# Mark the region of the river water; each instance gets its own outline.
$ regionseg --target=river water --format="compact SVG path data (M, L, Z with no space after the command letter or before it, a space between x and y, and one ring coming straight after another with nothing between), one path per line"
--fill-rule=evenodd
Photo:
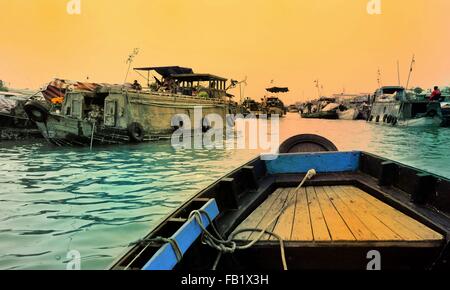
M123 252L128 244L145 236L160 220L201 189L236 167L257 156L259 150L229 150L225 149L205 150L174 150L169 141L128 146L116 146L96 148L91 152L85 148L56 148L42 141L28 143L0 143L0 269L66 269L68 251L75 250L80 252L82 269L104 269ZM281 139L301 133L312 133L319 134L332 140L340 150L362 150L372 152L445 177L450 178L450 129L442 128L393 128L369 124L363 121L301 120L297 114L290 114L281 121Z

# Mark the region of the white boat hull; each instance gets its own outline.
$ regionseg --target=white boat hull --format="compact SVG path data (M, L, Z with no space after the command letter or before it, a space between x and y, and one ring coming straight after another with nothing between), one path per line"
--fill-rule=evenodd
M339 111L338 109L338 115L340 120L356 120L359 112L358 111L358 110L353 108L345 111Z

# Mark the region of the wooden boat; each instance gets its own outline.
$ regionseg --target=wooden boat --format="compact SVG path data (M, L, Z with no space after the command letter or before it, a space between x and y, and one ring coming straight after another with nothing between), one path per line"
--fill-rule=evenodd
M319 111L321 112L309 113L301 113L301 117L305 119L324 119L335 120L339 119L339 116L337 112L335 111L327 111L329 112Z
M300 135L287 140L280 148L280 154L276 156L263 155L240 167L200 192L167 217L144 239L132 245L122 257L110 267L116 270L207 270L211 269L228 270L281 270L374 269L373 257L380 255L381 259L375 269L390 270L394 269L449 270L450 246L450 180L364 152L337 152L335 147L330 141L314 135Z
M29 118L36 123L43 136L51 143L60 146L83 146L95 144L117 144L138 143L163 139L170 139L174 131L208 131L214 124L212 116L221 116L224 125L233 125L232 115L234 106L227 91L233 84L227 86L227 79L209 74L200 74L194 73L192 68L172 67L157 67L135 68L138 73L143 72L147 73L148 87L144 88L138 83L133 84L119 85L87 83L78 83L68 88L65 94L56 96L61 98L59 106L53 106L50 110L35 102L26 103L25 109ZM161 80L155 77L156 82L152 83L150 75L154 71L160 75Z
M35 124L28 118L24 110L24 106L30 96L20 93L0 91L0 141L13 140L18 140L41 137L41 135Z
M287 114L287 110L283 102L279 97L275 96L271 96L269 97L263 97L261 105L261 109L263 113L264 114L268 116L277 115L281 117L285 116ZM272 94L276 94L285 93L289 92L289 88L285 87L273 87L265 89L267 92Z

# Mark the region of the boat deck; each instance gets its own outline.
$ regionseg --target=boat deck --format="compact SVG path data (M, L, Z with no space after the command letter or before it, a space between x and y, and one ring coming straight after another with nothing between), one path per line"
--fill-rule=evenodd
M279 188L264 201L237 229L254 228L262 229L279 214L280 210L286 206L289 206L269 229L280 236L286 241L334 243L332 242L394 242L404 245L410 244L433 247L442 244L444 237L437 232L386 204L354 186L321 186L302 188L298 190L294 188ZM259 233L254 232L240 234L237 239L242 240L254 239ZM273 237L265 235L261 240L277 240Z

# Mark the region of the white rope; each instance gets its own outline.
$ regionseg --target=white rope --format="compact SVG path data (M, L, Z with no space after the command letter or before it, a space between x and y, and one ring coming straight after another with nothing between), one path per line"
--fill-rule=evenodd
M243 229L233 232L227 240L226 240L221 236L207 212L200 210L192 211L189 217L190 218L194 217L201 228L203 232L202 242L219 251L219 255L214 264L213 271L216 268L223 253L233 253L238 250L246 250L254 246L266 234L273 236L280 241L280 245L281 257L284 270L288 270L285 254L284 243L282 237L268 230L290 206L295 205L296 201L290 200L270 222L262 229L255 228ZM245 245L238 245L234 237L244 232L259 232L258 236L249 243ZM312 169L307 172L307 173L300 184L296 189L297 190L303 186L305 182L313 178L317 174L316 170ZM202 214L206 216L213 231L216 236L207 230L203 223Z

